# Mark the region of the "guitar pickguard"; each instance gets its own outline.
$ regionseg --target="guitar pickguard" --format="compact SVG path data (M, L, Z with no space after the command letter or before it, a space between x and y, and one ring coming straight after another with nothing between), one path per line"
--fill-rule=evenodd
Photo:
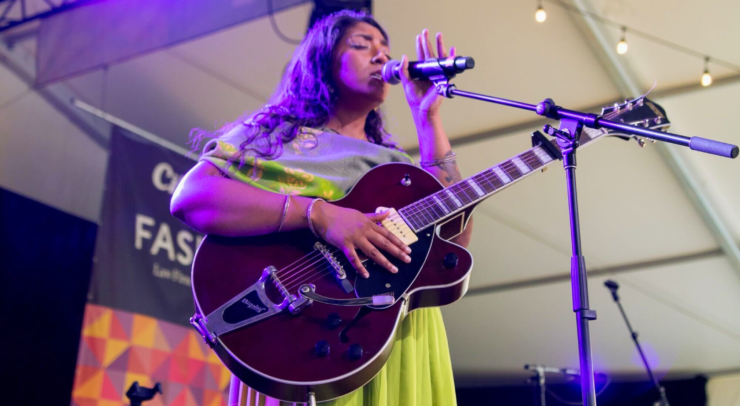
M408 290L418 276L426 261L434 238L434 227L431 226L417 233L418 241L412 245L411 259L411 263L405 263L396 258L386 254L387 258L400 270L395 275L374 262L364 264L370 275L367 279L357 276L355 280L355 289L358 297L371 297L377 295L392 294L394 298L393 303L397 302ZM374 309L383 309L393 305L381 306L368 306Z

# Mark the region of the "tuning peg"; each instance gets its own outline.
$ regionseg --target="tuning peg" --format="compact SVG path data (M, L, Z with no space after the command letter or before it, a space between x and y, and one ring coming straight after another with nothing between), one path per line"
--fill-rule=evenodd
M641 148L643 148L645 145L645 139L637 137L635 137L635 139L638 143Z

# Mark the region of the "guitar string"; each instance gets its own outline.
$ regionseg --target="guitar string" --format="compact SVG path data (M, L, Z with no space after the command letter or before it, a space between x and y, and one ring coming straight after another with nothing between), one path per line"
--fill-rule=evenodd
M449 188L456 186L463 192L474 190L474 188L469 184L469 180L473 180L479 187L486 192L483 196L478 196L470 200L473 202L496 190L495 184L489 180L500 177L498 177L492 167L491 167L465 180L450 186ZM437 204L432 202L434 199L429 199L430 195L408 206L414 210L407 216L418 216L419 212L432 219L432 223L439 218L435 219L436 212L428 212L430 208ZM536 147L516 156L526 164L530 169L529 173L553 161L543 162L533 151ZM498 180L504 184L502 186L517 180L527 173L522 172L513 161L514 157L512 158L495 166L497 166L505 171L511 178L510 182L504 182L500 179ZM334 267L322 254L322 258L315 260L310 264L301 268L292 269L295 271L284 281L284 286L293 285L299 278L301 271L309 270L309 272L303 272L303 277L309 274L311 270L316 270L310 268L315 264L323 260L327 262L330 270ZM481 185L480 180L475 180L476 176L487 182L494 188L492 191L485 191ZM288 268L301 260L300 258L285 268L281 269L284 275L288 272ZM399 218L403 219L399 212L395 212L387 218ZM511 172L521 174L518 178L511 177ZM312 254L303 256L304 262L310 260L309 258ZM336 254L340 250L332 249L334 251L331 255ZM303 284L304 282L291 287L290 289ZM416 207L420 203L427 206ZM615 115L616 113L603 116L605 117ZM508 170L510 169L516 169L516 172ZM533 166L534 163L539 164L539 166ZM528 157L527 152L532 152ZM471 198L466 193L466 198ZM321 269L326 270L327 268Z
M302 262L309 260L308 257L313 256L321 253L315 249L314 251L299 258L290 264L279 270L275 273L279 276L281 276L280 274L285 272L289 270L289 268L294 267L300 266Z
M295 277L295 276L300 274L304 270L309 268L318 262L322 260L327 260L321 252L317 251L319 255L314 258L310 259L310 263L306 264L301 268L297 268L293 270L289 273L284 273L283 275L279 275L281 282L286 283Z
M471 201L465 203L465 205L484 198L489 194L498 189L490 180L498 177L493 171L493 167L464 180L459 182L445 189L446 190L456 187L463 192L475 190L467 181L472 180L485 192L483 196L479 196L475 191L472 199L466 192L465 197ZM415 222L423 221L427 225L433 223L443 217L436 217L436 210L430 208L439 206L430 197L438 194L438 192L407 206L414 211L404 214L410 219L415 216ZM530 172L535 170L550 162L544 163L535 155L532 158L522 157L526 152L518 156L523 161L530 167ZM516 168L521 175L517 178L509 177L513 179L507 183L500 180L503 186L522 177L526 173L522 173L510 160L497 165L504 168L507 174L511 172L506 169L511 169ZM490 191L486 191L481 185L481 181L473 179L479 177L488 182L494 189ZM447 202L451 200L449 196L441 197L437 197ZM539 167L532 166L535 158L540 165ZM452 191L459 198L461 193ZM431 223L426 217L432 218ZM405 208L402 208L403 211L410 211ZM456 210L463 206L457 206ZM450 204L445 204L449 208Z
M521 172L512 161L515 157L512 158L499 164L487 169L482 172L448 187L447 189L457 186L464 191L469 191L471 187L467 185L467 181L475 177L480 175L491 184L490 179L493 177L484 173L489 172L493 173L493 168L498 167L504 170L504 172L512 178L512 181L518 180L521 176L517 178L513 178L507 169L516 168L522 175L526 174ZM427 222L423 215L425 214L433 219L432 223L437 220L432 216L429 215L427 209L433 206L431 202L424 202L430 197L428 196L406 207L410 213L403 214L408 218L416 215L416 220L423 220L422 224ZM544 162L533 151L540 146L536 146L531 148L523 153L516 156L523 161L530 167L530 171L533 171L552 162L552 160ZM616 110L600 117L610 119L622 114L622 110ZM589 131L597 131L600 129L591 129L585 126L582 130ZM419 202L426 203L426 206L416 207ZM530 159L524 155L528 152L532 152ZM540 163L540 166L535 168L532 163ZM471 200L471 202L478 200L486 195ZM504 185L512 183L501 180ZM494 191L485 193L489 194ZM421 212L422 216L419 215Z

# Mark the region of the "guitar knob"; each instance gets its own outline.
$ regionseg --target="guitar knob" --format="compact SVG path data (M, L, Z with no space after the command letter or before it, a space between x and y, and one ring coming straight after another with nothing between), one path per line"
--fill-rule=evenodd
M349 346L348 355L349 359L354 360L359 360L363 355L363 349L361 345L356 343Z
M327 319L327 323L330 329L331 328L336 328L341 324L342 320L339 314L337 313L332 313L328 315Z
M451 253L446 254L445 258L444 259L444 264L445 268L449 269L454 268L458 265L459 258L457 254L451 252Z
M326 357L330 352L330 344L325 340L319 340L315 345L314 350L315 354L319 357Z

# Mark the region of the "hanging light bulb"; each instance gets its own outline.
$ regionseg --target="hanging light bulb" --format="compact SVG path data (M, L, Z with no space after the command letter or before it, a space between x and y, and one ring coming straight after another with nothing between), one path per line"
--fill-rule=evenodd
M537 10L535 14L535 18L537 22L541 23L545 21L547 16L541 4L541 1L538 1L538 6Z
M621 55L626 53L628 50L628 45L626 41L626 27L622 27L622 35L621 39L617 45L617 53Z
M701 78L701 82L702 86L706 87L711 85L712 83L712 78L710 74L708 69L709 57L705 57L705 67L704 72Z

